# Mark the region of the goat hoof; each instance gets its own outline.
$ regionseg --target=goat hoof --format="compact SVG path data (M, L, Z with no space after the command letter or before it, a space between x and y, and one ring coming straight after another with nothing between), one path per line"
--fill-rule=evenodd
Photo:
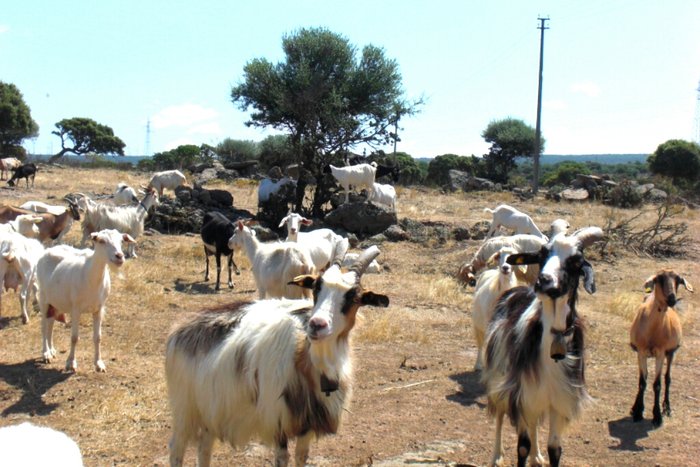
M76 373L77 371L77 362L74 360L69 360L66 362L66 366L65 369L67 372Z
M98 360L95 364L95 371L98 372L106 372L106 367L103 361L102 360Z
M231 289L235 288L234 287L234 286L231 282L229 285L228 283L228 288Z
M235 274L237 275L240 275L241 273L241 272L237 270L236 272L235 270Z
M657 420L656 416L652 421L652 424L654 428L658 428L663 425L663 420L660 416Z

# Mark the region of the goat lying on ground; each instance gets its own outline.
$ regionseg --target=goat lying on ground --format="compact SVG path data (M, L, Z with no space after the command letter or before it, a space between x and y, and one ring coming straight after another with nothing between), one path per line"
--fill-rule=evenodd
M650 293L639 308L632 324L630 332L630 345L637 354L639 371L639 386L635 402L631 411L634 421L643 420L644 402L644 393L646 388L647 370L647 358L655 357L654 403L652 424L658 428L662 423L662 412L660 407L661 375L665 358L667 362L665 378L665 394L663 404L663 414L671 416L669 393L671 378L671 366L676 350L681 346L682 328L677 312L673 308L678 301L677 296L678 286L683 285L689 292L693 292L692 286L681 276L670 270L661 270L655 275L649 278L644 285L646 291Z
M601 228L591 227L582 230L571 236L559 235L536 253L521 253L510 256L507 261L513 265L536 263L540 264L540 273L534 288L516 287L506 292L498 302L486 338L486 356L482 380L486 386L489 413L496 417L496 434L492 465L500 465L503 455L501 436L503 417L507 413L518 434L518 466L524 466L529 455L532 465L544 464L538 446L537 425L549 414L548 450L550 466L557 467L562 453L561 436L567 425L578 416L589 397L585 388L584 369L584 329L576 309L579 280L583 275L585 291L595 293L594 269L583 257L583 249L603 237Z
M528 215L508 205L503 204L498 206L494 211L485 207L484 212L492 213L493 217L490 228L485 238L489 238L495 233L498 228L503 227L514 230L516 234L531 234L542 238L546 241L548 240Z
M173 422L173 433L170 443L170 465L175 467L183 465L187 443L198 440L198 466L209 466L213 442L218 439L240 448L253 437L275 449L275 466L287 466L289 459L287 444L296 438L295 465L305 466L312 438L336 433L351 392L352 368L349 335L354 325L358 308L365 305L386 307L390 303L388 297L365 290L360 283L365 268L380 252L375 245L364 252L349 272L343 273L336 262L321 276L301 276L294 279L294 284L313 289L314 303L304 300L263 300L250 303L240 302L201 312L174 330L167 339L165 370Z
M333 254L339 246L341 256L343 258L349 247L349 240L343 237L326 228L318 229L308 232L300 232L301 225L311 226L313 221L304 217L299 214L290 212L287 216L282 219L279 225L280 228L286 225L288 234L286 240L288 242L294 242L307 249L317 272L321 272L327 268L330 264Z
M231 276L232 272L232 268L235 268L236 274L240 275L240 270L233 260L233 250L229 248L228 242L235 232L235 228L233 223L221 213L214 211L206 213L203 219L201 233L201 237L204 244L206 267L204 281L209 281L209 256L214 255L216 260L217 277L215 289L220 290L221 256L223 255L228 258L228 288L234 288Z
M48 363L57 355L53 343L53 329L54 321L61 318L62 314L69 313L71 317L71 348L66 364L66 370L76 371L75 349L79 336L79 316L84 313L92 313L93 321L94 363L96 372L104 372L106 368L101 356L100 346L101 338L101 323L105 313L105 303L111 288L109 268L122 266L125 261L121 243L134 243L134 239L129 235L113 230L104 230L90 235L94 245L94 250L86 249L80 250L64 245L60 245L47 249L38 261L37 268L38 301L42 322L42 353L44 361Z

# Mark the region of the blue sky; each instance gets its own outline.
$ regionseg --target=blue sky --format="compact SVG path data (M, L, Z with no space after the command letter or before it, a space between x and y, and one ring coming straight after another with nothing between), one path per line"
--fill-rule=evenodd
M231 1L129 1L28 0L4 6L0 21L0 80L18 85L40 128L40 137L24 144L31 153L56 153L60 148L60 139L51 133L62 118L87 117L109 126L126 144L126 154L141 155L146 149L146 125L150 121L150 153L171 149L180 144L216 144L227 137L259 141L270 133L244 126L249 115L230 103L230 89L242 79L243 66L254 58L282 61L281 38L303 27L325 27L344 36L355 46L377 45L400 65L406 97L427 99L421 113L403 121L398 149L417 157L433 157L440 154L481 155L488 149L480 135L491 120L516 117L535 127L539 44L538 16L549 16L545 45L542 128L548 154L650 153L668 138L693 139L700 74L700 1L612 0L447 1L387 0L322 1L316 0L235 2Z

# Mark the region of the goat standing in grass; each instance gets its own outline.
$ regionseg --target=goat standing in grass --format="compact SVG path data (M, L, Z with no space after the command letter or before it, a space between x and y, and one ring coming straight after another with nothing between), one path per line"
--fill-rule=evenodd
M518 432L518 467L524 467L529 456L532 465L541 465L545 461L538 450L537 425L549 414L549 439L547 444L550 466L557 467L562 454L561 437L569 422L576 418L589 398L585 388L584 369L584 329L576 308L577 294L580 278L584 277L584 288L589 294L595 291L594 271L583 255L583 249L603 237L602 229L590 226L570 236L560 234L538 252L511 255L507 260L512 265L536 263L540 265L540 273L534 288L516 287L506 292L498 302L486 338L485 364L482 379L486 386L489 413L496 417L496 437L491 465L500 465L503 460L501 437L503 418L506 413Z
M101 356L100 346L101 338L101 323L105 313L105 303L111 288L109 268L122 266L125 260L121 247L123 243L135 243L132 237L114 230L104 230L90 235L95 245L94 250L86 249L80 250L64 245L55 246L46 250L37 265L38 300L42 323L42 353L44 362L49 363L56 355L52 337L55 320L65 320L64 314L69 312L71 319L71 348L66 364L66 370L76 371L75 349L79 338L79 316L84 313L92 313L93 321L94 363L96 372L104 372L106 368Z
M201 312L175 329L167 340L165 372L173 420L173 432L170 444L170 466L183 466L187 443L198 440L198 466L209 466L214 441L219 439L239 448L255 437L275 450L275 467L287 466L289 461L288 443L296 438L295 462L297 466L305 466L311 441L317 437L336 433L351 394L352 362L349 339L359 307L366 305L386 307L390 303L388 297L365 290L360 283L365 268L380 252L375 245L364 251L350 270L344 274L336 262L321 276L299 276L292 281L298 286L313 289L314 300L263 300L250 303L240 302Z
M634 405L631 411L634 421L643 420L644 402L644 393L646 388L647 370L647 358L655 357L654 403L652 424L658 428L662 423L662 412L660 406L661 376L664 359L668 362L665 377L665 394L663 404L663 414L671 416L669 393L671 378L671 366L675 353L681 344L682 328L677 312L673 308L678 301L677 296L678 286L683 285L689 292L693 292L692 286L681 276L670 270L661 270L655 275L649 278L644 285L646 291L651 292L639 308L632 324L630 332L630 346L638 354L639 382L638 391Z
M220 290L221 256L223 255L228 258L228 287L233 289L232 274L232 268L235 268L236 274L240 275L240 270L233 260L233 250L229 248L228 242L235 232L235 227L233 223L221 213L214 211L209 211L204 216L201 231L201 236L204 246L206 265L204 281L209 281L209 257L214 254L216 261L216 267L217 273L215 290Z
M349 248L349 240L343 237L326 228L317 229L309 232L301 232L300 230L302 225L309 226L313 224L313 221L304 217L297 213L290 212L287 216L282 219L279 225L280 228L286 225L288 234L286 240L288 242L293 242L297 243L301 246L308 249L312 261L317 272L321 272L330 266L333 253L334 253L338 247L342 258Z
M490 228L486 236L488 240L501 226L510 229L514 230L516 234L528 234L535 235L542 238L546 241L548 241L547 237L543 234L531 218L526 214L508 205L503 204L498 206L494 211L486 207L483 211L491 213L493 217Z

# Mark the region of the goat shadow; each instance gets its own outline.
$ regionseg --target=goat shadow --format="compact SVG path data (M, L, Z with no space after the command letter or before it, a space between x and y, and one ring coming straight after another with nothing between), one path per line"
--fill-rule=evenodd
M47 415L56 409L60 405L55 403L46 404L42 397L54 386L70 378L73 374L53 368L47 368L40 365L35 358L21 363L9 364L0 364L0 379L22 391L21 399L3 410L1 414L4 418L11 414Z
M189 282L177 277L174 283L174 290L181 293L196 295L214 295L220 293L225 293L227 292L237 294L247 294L256 292L256 290L245 290L237 289L234 282L234 289L229 289L226 281L221 280L220 291L215 290L216 281L197 281Z
M454 374L449 376L450 379L460 384L460 389L456 392L446 396L447 399L465 406L469 406L476 405L481 408L485 408L486 404L477 399L485 395L485 389L480 380L480 372L476 370L463 372Z
M639 422L634 422L632 417L628 416L617 420L608 421L608 428L610 436L620 440L620 445L612 446L608 448L614 450L637 451L642 451L646 449L642 446L637 445L638 440L649 437L649 432L653 430L653 426L650 420L643 420Z

